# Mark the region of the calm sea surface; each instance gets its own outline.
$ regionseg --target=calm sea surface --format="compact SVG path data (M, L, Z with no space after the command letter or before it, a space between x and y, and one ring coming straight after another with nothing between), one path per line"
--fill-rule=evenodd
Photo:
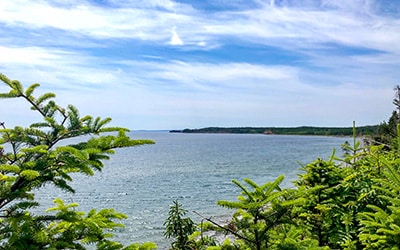
M126 243L153 241L162 249L166 249L169 243L163 237L163 222L167 217L169 208L173 200L178 200L189 212L189 216L197 222L202 219L191 211L195 211L207 217L223 218L233 212L215 205L218 200L235 200L240 191L230 180L249 178L260 184L272 181L281 174L285 175L284 186L290 186L299 173L300 163L306 164L320 157L326 159L332 154L332 150L336 148L338 156L342 155L340 145L350 138L345 138L314 136L297 136L230 134L188 134L161 132L133 132L131 138L156 140L156 145L148 145L117 150L106 163L104 170L91 177L76 175L72 186L77 190L75 194L64 193L49 186L38 192L37 196L44 206L49 207L54 205L50 202L57 197L63 198L67 203L76 202L80 204L78 209L87 211L93 208L113 208L130 216L122 222L127 226L115 232L115 240Z

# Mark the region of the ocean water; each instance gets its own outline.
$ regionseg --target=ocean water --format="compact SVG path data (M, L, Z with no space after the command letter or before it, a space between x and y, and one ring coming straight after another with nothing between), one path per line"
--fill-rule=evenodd
M75 175L72 185L76 190L75 194L65 193L49 186L37 192L37 197L44 207L53 207L52 200L57 197L63 198L66 203L76 202L81 205L76 209L87 211L91 209L113 208L128 215L128 219L122 221L126 227L115 231L114 239L125 244L137 242L153 241L162 249L167 249L170 242L163 238L164 229L163 224L168 215L169 206L177 199L189 212L188 216L198 223L201 219L193 210L208 218L212 217L216 220L225 220L233 211L215 205L218 200L235 200L240 193L240 189L232 183L232 179L241 180L248 177L260 185L273 180L282 174L286 176L282 186L290 187L300 172L300 163L306 164L318 158L328 159L335 148L338 156L343 154L340 145L350 138L312 136L264 135L240 134L188 134L161 132L133 132L130 137L140 139L153 139L157 144L120 149L106 162L104 170L92 176Z

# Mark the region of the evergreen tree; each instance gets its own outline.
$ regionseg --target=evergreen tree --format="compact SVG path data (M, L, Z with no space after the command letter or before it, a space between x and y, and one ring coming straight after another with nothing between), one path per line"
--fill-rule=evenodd
M256 250L275 248L284 250L285 246L289 246L293 249L301 249L305 245L309 246L314 244L311 242L302 240L304 235L293 227L294 223L294 218L291 212L294 206L305 201L299 197L295 190L285 189L282 190L279 185L283 180L284 176L280 176L274 181L259 185L249 179L244 179L246 186L235 180L232 181L243 191L236 202L222 200L218 201L218 205L232 209L237 209L229 226L233 229L228 228L227 232L232 233L239 240L238 244L244 249L258 249ZM294 237L288 240L288 236Z
M333 200L336 196L340 195L335 187L338 185L343 178L342 172L332 160L328 161L318 159L313 162L303 167L304 173L299 176L299 180L295 182L299 189L305 190L305 202L298 208L297 212L306 227L316 239L321 247L326 246L333 247L337 247L336 243L338 242L340 237L337 232L338 218L332 215L335 211L333 208Z
M31 109L42 117L42 121L36 122L25 128L19 126L8 128L5 121L1 122L0 136L0 249L85 249L89 244L94 245L99 249L154 249L155 245L151 242L142 245L133 244L125 248L122 244L112 241L110 230L124 225L115 222L127 216L112 209L92 210L86 214L76 210L77 204L65 204L60 198L54 201L55 207L48 209L45 215L34 214L31 209L40 205L35 199L35 195L44 185L51 184L55 187L68 192L73 192L71 173L79 173L90 176L104 167L103 161L109 158L116 148L155 143L149 140L132 140L125 133L129 131L124 128L107 126L111 119L94 118L88 115L81 117L77 108L71 105L63 108L54 101L55 93L46 93L38 97L33 96L34 90L40 85L36 83L25 89L19 81L9 79L4 75L0 73L0 80L10 91L0 93L0 99L21 98L31 104ZM78 143L61 143L68 139L81 137Z
M167 239L172 237L176 239L172 244L172 249L184 250L189 249L193 249L194 241L189 240L189 236L196 230L195 223L188 217L184 217L188 211L182 208L181 204L176 200L170 208L169 212L169 216L163 225L167 227L164 235Z

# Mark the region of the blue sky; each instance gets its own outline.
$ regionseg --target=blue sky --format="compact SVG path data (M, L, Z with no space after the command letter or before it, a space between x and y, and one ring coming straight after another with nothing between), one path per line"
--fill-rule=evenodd
M359 125L378 124L389 117L393 109L394 87L400 83L400 0L303 0L204 0L200 1L182 0L177 1L163 0L67 0L1 0L0 8L0 72L27 85L36 82L41 84L40 92L56 92L59 104L72 104L80 109L81 114L113 118L113 124L134 129L175 129L214 126L351 126L353 120ZM22 100L0 100L0 121L5 121L7 126L27 125L38 119Z

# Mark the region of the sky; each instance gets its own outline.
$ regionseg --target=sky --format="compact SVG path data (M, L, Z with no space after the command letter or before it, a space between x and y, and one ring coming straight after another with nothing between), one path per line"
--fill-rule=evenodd
M388 119L395 108L392 102L395 97L394 87L400 83L400 0L175 0L46 0L0 0L0 72L12 79L18 80L26 87L35 82L42 84L36 93L54 92L60 105L72 104L80 110L80 114L113 118L112 124L137 130L200 128L211 126L233 127L252 126L257 127L336 126L369 125L378 124ZM25 126L42 119L22 100L0 99L0 121L11 127L17 125ZM0 84L0 92L9 92L5 84Z

